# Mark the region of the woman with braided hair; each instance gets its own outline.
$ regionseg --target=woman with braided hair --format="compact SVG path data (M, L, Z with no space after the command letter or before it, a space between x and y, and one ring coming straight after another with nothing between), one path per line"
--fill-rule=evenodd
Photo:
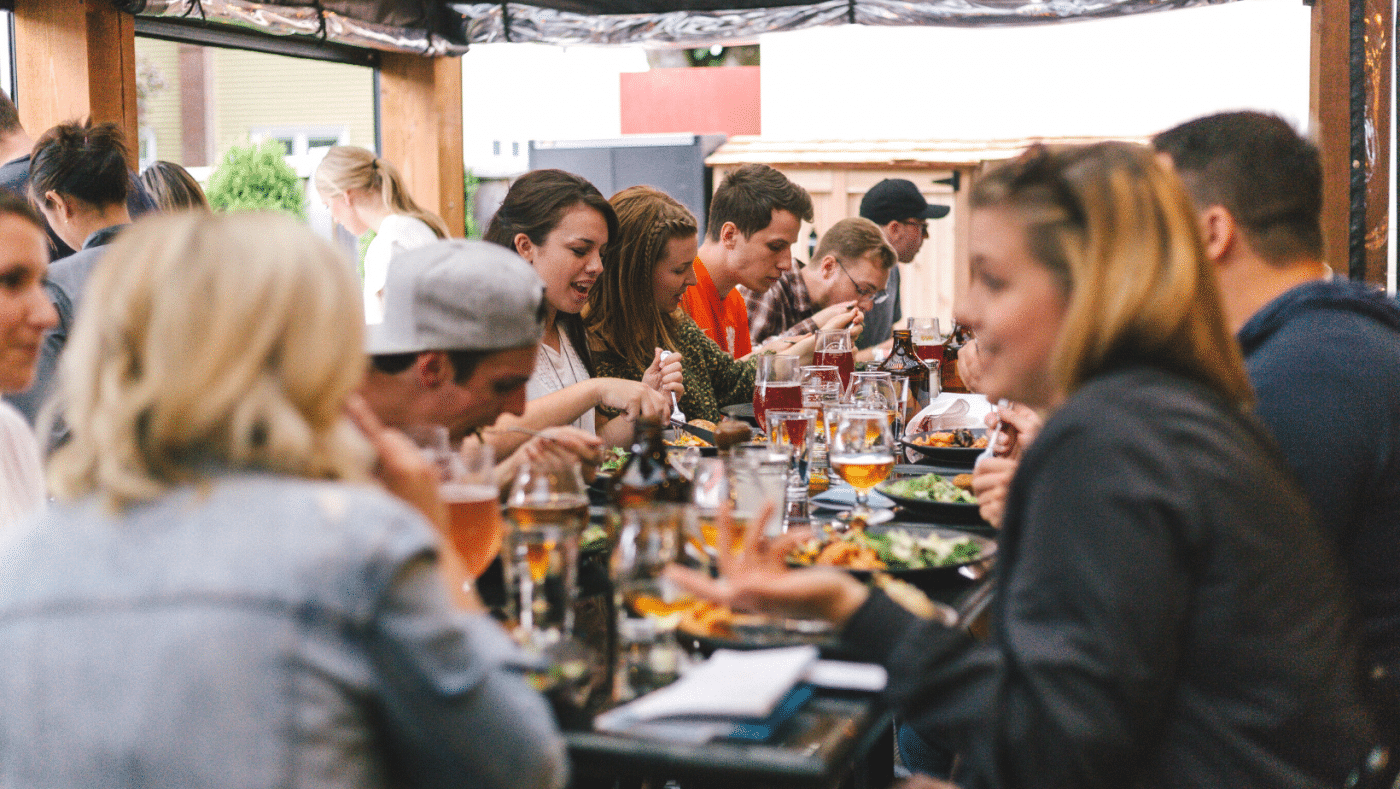
M679 306L685 290L696 283L694 270L698 225L693 215L675 199L651 187L635 186L615 194L610 201L619 219L618 239L605 252L603 273L583 312L593 358L599 374L638 380L659 349L682 354L684 393L679 402L682 411L691 419L720 420L720 406L752 401L755 371L753 363L737 361L709 338Z
M391 259L397 254L449 237L448 225L435 214L419 206L408 192L399 171L392 164L364 148L351 146L334 146L329 149L315 173L315 187L335 221L357 236L372 231L376 234L365 251L363 287L366 321L374 325L382 321L382 293Z

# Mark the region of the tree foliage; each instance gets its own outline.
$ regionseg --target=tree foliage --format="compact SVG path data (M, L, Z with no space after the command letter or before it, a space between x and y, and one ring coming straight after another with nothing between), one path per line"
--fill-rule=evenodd
M228 151L215 171L211 174L206 192L211 206L216 210L284 210L305 220L306 212L304 191L301 180L285 160L283 143L276 140L268 140L261 144L233 148Z

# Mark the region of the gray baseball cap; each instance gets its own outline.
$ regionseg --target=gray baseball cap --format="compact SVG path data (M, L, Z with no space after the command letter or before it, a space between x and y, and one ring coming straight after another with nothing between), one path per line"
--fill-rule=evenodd
M530 264L511 251L490 242L449 239L398 254L389 265L384 292L383 322L367 327L367 354L378 355L441 350L497 351L535 344L542 338L545 310L544 283Z

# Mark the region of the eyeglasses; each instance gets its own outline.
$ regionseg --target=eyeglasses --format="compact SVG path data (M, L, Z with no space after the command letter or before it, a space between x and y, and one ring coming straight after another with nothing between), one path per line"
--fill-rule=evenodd
M929 229L928 222L924 220L901 220L902 224L918 227L921 229L922 237L926 239L929 238Z
M855 289L858 295L862 299L870 299L873 306L881 304L888 300L890 293L886 290L867 285L862 285L854 280L841 260L837 257L836 262L843 272L851 282Z

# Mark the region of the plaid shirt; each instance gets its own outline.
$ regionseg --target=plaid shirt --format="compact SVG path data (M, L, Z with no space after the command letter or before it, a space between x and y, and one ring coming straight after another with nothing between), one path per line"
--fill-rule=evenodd
M745 300L748 311L750 332L752 343L756 348L762 341L774 336L792 336L814 332L817 327L812 318L817 309L800 274L800 265L795 265L792 269L783 273L778 280L764 293L758 294L742 286L737 286Z

